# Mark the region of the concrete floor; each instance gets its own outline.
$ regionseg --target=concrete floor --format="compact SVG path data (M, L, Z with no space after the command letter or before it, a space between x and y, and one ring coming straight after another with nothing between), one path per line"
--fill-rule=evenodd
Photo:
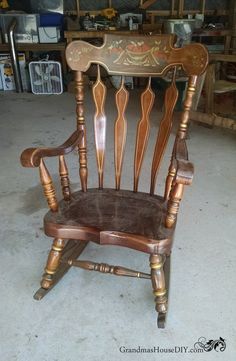
M150 281L118 277L72 269L50 294L40 302L33 300L33 293L37 289L51 242L43 233L42 220L46 207L39 182L37 169L22 169L18 157L24 148L31 146L57 145L67 138L75 127L73 94L65 94L58 96L35 96L27 94L0 93L1 206L1 261L0 356L0 361L71 361L84 360L88 361L135 360L221 360L235 361L236 343L235 314L236 295L235 288L235 267L236 249L235 244L236 224L235 220L236 208L235 196L236 158L235 134L219 129L209 129L192 124L188 142L191 160L195 162L195 176L193 186L187 189L181 205L173 252L170 306L167 326L165 330L156 329L156 317ZM83 254L82 258L127 266L148 271L148 255L117 247L101 247L91 244ZM176 348L176 353L123 353L118 349L122 346L129 348L155 348L163 349L185 346L190 350L200 337L216 341L220 336L227 341L225 352L182 353ZM124 173L131 173L122 179L124 189L132 185L132 168L136 118L134 114L136 107L136 96L134 92L128 112L128 143ZM140 190L148 190L151 156L157 129L155 113L152 119L151 138L142 174ZM105 185L114 185L113 156L112 152L113 120L108 123L108 137ZM97 186L95 155L93 147L92 118L87 121L88 131L90 186ZM79 188L77 159L74 153L69 159L73 188ZM162 191L166 166L158 179L157 192ZM50 159L49 165L56 180L57 162ZM114 107L109 99L109 104L115 116ZM169 159L171 146L168 146L168 155L165 160ZM92 111L89 102L86 109Z

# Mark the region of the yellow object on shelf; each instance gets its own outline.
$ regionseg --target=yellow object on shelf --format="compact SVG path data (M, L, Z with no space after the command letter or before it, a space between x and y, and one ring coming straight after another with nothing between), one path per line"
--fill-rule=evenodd
M103 10L102 9L101 15L107 17L109 19L111 19L116 16L117 11L113 8L107 8Z
M8 1L7 0L3 0L1 1L0 2L0 8L5 9L3 8L8 8L9 6Z

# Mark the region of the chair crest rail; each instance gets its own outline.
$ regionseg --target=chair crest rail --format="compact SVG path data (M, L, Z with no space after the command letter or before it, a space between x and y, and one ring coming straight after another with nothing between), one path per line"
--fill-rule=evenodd
M162 75L171 67L175 65L182 66L187 75L200 75L205 71L208 60L208 53L202 44L190 44L182 48L176 48L172 47L173 37L167 34L148 37L142 36L133 36L125 37L121 39L119 35L106 34L104 37L104 43L100 48L83 41L74 41L67 46L66 52L66 56L68 64L72 70L86 72L92 63L96 63L105 67L109 74L115 74L145 76L155 76Z

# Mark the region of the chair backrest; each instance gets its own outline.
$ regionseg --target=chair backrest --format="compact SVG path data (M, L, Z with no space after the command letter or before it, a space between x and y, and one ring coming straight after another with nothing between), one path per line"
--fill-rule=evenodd
M98 64L98 75L92 90L96 109L94 119L95 141L97 160L99 183L99 188L103 188L103 180L106 133L106 116L104 110L107 89L100 76L100 65L104 67L110 75L122 75L121 87L116 91L115 100L118 114L115 123L114 151L115 163L115 178L116 190L120 189L120 184L126 139L127 125L125 113L129 97L129 92L124 85L124 76L148 77L149 81L146 88L141 95L141 113L137 128L134 161L134 191L138 190L139 175L148 141L150 125L150 115L154 102L155 95L151 87L151 77L163 77L168 71L173 70L172 82L165 92L164 107L164 112L157 137L152 163L150 193L154 193L156 178L171 130L173 113L178 96L175 80L176 67L181 67L189 78L180 125L177 135L181 139L185 138L186 134L189 113L195 89L197 77L205 71L208 61L208 53L202 44L191 44L179 49L172 47L173 36L169 35L141 36L129 36L105 35L104 43L100 48L83 41L74 41L67 46L66 53L67 62L70 68L75 71L77 111L77 128L84 131L84 138L79 147L80 175L82 188L85 192L87 188L87 155L86 134L84 114L84 95L83 72L87 71L91 64Z

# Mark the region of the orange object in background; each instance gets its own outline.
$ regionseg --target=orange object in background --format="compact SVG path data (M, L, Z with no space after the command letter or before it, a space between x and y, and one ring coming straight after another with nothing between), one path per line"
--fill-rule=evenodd
M110 20L111 19L116 16L117 12L114 8L107 8L103 10L102 9L101 15L104 16Z
M9 7L8 1L7 0L3 0L1 1L0 2L0 10L1 8L4 9Z

